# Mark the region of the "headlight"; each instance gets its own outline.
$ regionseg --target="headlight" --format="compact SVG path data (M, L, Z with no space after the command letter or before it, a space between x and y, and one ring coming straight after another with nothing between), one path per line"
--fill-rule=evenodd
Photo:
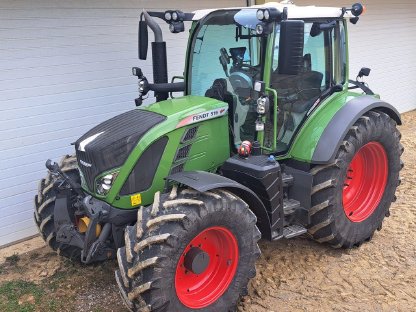
M269 108L269 99L267 97L263 96L257 100L257 112L259 115L263 115L267 113Z
M100 195L105 195L108 193L112 186L114 181L116 178L118 174L118 172L113 173L109 174L108 174L102 177L97 180L96 189L97 193Z

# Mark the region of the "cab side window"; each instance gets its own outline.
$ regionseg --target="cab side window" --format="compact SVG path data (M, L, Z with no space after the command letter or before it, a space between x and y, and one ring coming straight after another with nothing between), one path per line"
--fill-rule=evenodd
M304 46L304 72L313 72L321 74L315 76L320 78L320 87L322 91L328 87L329 81L328 73L327 68L328 64L326 55L325 34L324 32L317 33L312 29L315 27L313 23L305 23Z
M338 21L335 28L332 31L331 37L332 43L333 67L333 80L334 84L343 84L346 82L347 70L347 54L346 43L345 26L343 21Z
M271 87L277 90L279 111L278 117L277 152L283 154L288 150L293 139L301 125L307 113L313 106L320 97L322 93L330 87L332 83L332 57L333 53L330 34L329 30L322 31L319 22L305 22L304 33L304 40L303 63L302 69L297 74L286 74L283 70L279 70L278 62L279 48L279 44L285 44L280 42L280 27L276 27L276 33L273 66L271 77Z

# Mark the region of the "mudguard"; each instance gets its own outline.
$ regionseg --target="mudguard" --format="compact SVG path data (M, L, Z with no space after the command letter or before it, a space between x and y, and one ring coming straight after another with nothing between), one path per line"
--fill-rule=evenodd
M397 124L401 125L401 120L399 112L391 105L373 96L368 96L366 95L357 97L349 101L337 111L321 135L311 158L311 163L316 164L325 164L334 161L338 149L349 130L353 125L362 115L371 110L379 110L389 115Z
M223 188L228 190L246 202L257 218L257 225L264 238L271 239L272 237L270 220L265 207L261 200L253 191L237 182L226 177L211 173L202 171L190 171L186 172L181 172L173 174L167 177L167 180L176 182L192 188L200 192L205 192L219 188Z

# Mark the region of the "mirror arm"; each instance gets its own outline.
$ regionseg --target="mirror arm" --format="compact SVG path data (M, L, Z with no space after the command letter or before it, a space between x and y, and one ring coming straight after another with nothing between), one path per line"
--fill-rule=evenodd
M177 82L175 83L160 83L148 84L148 91L151 90L151 91L164 93L171 92L181 92L185 90L185 82Z
M171 83L175 83L173 82L177 79L185 80L185 77L183 76L173 76L171 80ZM173 92L170 92L170 96L173 100L173 97L174 99ZM183 91L185 91L185 86L184 89Z
M350 87L347 89L355 89L359 88L364 91L367 95L374 95L374 92L369 88L362 82L351 80L349 80L349 83L353 85L355 87Z

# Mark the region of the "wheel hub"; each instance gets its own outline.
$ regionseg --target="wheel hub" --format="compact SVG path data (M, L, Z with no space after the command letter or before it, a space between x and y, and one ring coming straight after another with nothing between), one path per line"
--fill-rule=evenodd
M348 168L343 191L343 205L346 216L353 222L361 222L368 218L376 209L382 199L387 182L388 174L388 161L387 154L383 146L378 142L373 141L366 144L359 149L353 158Z
M231 231L224 227L216 226L205 229L191 240L183 251L177 265L175 276L175 287L178 298L186 307L193 309L197 309L204 308L210 305L223 295L231 283L237 271L239 254L237 239Z
M184 267L188 270L195 274L200 274L204 272L207 268L209 263L210 258L208 254L204 251L198 247L192 247L187 253L184 259Z

